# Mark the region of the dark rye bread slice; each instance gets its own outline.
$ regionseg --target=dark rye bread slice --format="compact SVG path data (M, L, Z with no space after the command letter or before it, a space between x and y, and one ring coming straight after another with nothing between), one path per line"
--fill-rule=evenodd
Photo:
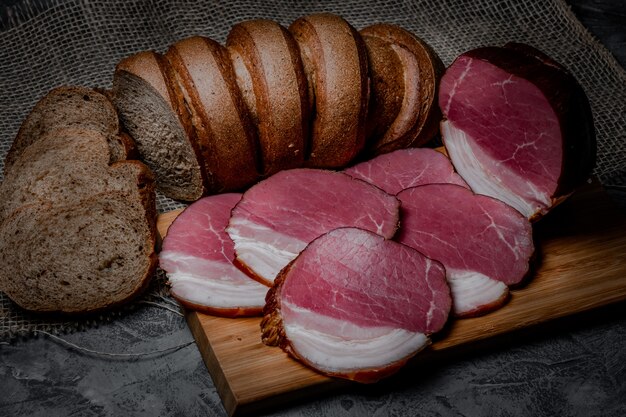
M171 81L171 69L163 56L151 51L144 51L126 58L119 62L114 73L112 95L123 125L135 142L141 158L155 173L159 189L167 196L174 199L189 201L195 201L205 193L205 177L202 167L200 150L193 139L194 133L190 115L176 83Z
M377 37L362 35L366 48L368 57L370 81L370 99L366 124L366 148L370 148L388 131L400 112L405 94L405 85L402 61L390 43Z
M375 24L359 31L368 45L376 45L378 49L369 47L370 60L376 63L377 59L370 56L383 49L389 54L389 48L394 51L401 64L403 90L401 107L394 120L382 135L368 144L367 154L374 155L408 147L416 147L424 144L436 135L441 117L441 113L436 103L440 79L445 67L440 59L430 46L413 34L398 26L387 24ZM398 76L396 71L388 65L376 65L372 66L372 80L386 80L372 83L372 95L377 98L394 92L390 85L397 82Z
M231 57L237 77L237 81L257 130L262 164L262 174L267 177L281 170L302 167L308 146L308 131L310 112L307 82L298 46L290 32L278 23L265 19L258 19L241 22L233 26L227 37L226 45Z
M124 129L122 124L119 120L119 115L115 106L113 94L111 89L109 89L98 87L94 87L95 91L107 97L113 107L118 115L118 120L119 132L117 141L121 144L121 148L123 151L123 157L118 158L112 155L111 163L119 160L130 159L135 160L140 158L134 141ZM113 149L111 149L112 152L120 152Z
M349 163L363 148L365 141L365 123L369 99L367 54L365 45L359 33L347 22L339 16L328 13L320 13L302 17L293 22L289 28L300 48L309 87L309 94L314 104L311 139L311 152L306 165L310 167L327 168L340 168Z
M120 126L118 116L114 107L107 95L90 88L78 86L62 86L53 89L37 102L32 110L23 122L5 160L4 173L7 174L18 157L27 147L37 141L48 131L60 128L69 127L89 129L100 132L106 136L110 150L111 162L126 159L132 147L127 137L120 133Z
M54 206L47 201L23 206L12 213L0 227L0 289L22 308L42 312L84 313L103 309L125 302L137 295L145 288L156 267L155 238L153 226L146 216L145 202L140 201L138 194L118 191L112 191L94 195L75 204Z
M131 193L138 188L148 191L153 190L154 179L150 170L138 161L118 161L109 166L110 153L105 136L95 131L76 128L65 128L51 131L42 135L42 139L28 146L15 161L13 167L0 185L0 195L4 196L0 203L0 223L12 212L20 206L45 199L54 204L72 204L97 193L112 190L125 190Z
M179 85L191 115L191 119L195 133L194 138L200 150L201 160L207 176L208 193L215 193L238 190L250 185L258 178L257 141L254 128L241 93L237 87L236 76L226 48L211 39L199 36L195 36L173 43L165 55L173 71L171 80Z

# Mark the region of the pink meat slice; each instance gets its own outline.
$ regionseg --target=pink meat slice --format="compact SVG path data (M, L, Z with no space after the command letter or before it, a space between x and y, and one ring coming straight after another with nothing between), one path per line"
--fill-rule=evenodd
M576 81L564 68L536 50L526 45L512 44L502 48L488 47L469 51L457 58L442 77L439 95L439 103L445 119L441 126L441 131L447 151L457 171L475 192L501 199L531 219L538 218L588 178L595 163L595 136L590 107L583 91Z
M189 308L229 317L257 315L262 312L268 287L250 278L233 265L234 253L234 245L225 231L232 209L241 198L241 194L229 193L201 198L186 208L172 223L163 242L159 258L160 267L166 272L171 288L171 293L180 303Z
M420 185L436 183L450 183L468 187L464 180L456 173L449 159L439 152L429 148L406 148L378 156L368 161L361 162L343 171L354 178L358 178L377 186L390 194L395 195L405 189Z
M530 222L516 210L499 200L486 196L478 195L463 187L449 184L433 184L411 188L397 194L402 204L402 227L396 239L400 242L416 249L428 256L441 262L445 267L452 293L454 315L467 316L481 314L501 306L508 297L508 286L519 283L527 274L534 247Z
M386 375L386 371L392 371L428 344L430 335L442 329L448 317L451 306L450 292L442 265L411 248L362 229L352 228L339 228L321 236L308 245L288 267L283 270L269 294L266 315L278 314L284 333L281 345L297 358L325 373L368 382ZM266 324L274 320L263 320Z
M252 276L264 283L271 284L280 270L293 260L308 243L319 236L335 228L352 226L369 230L390 239L397 229L399 220L399 202L396 198L365 182L339 172L303 168L282 171L248 189L233 210L227 231L234 243L236 257L234 261Z

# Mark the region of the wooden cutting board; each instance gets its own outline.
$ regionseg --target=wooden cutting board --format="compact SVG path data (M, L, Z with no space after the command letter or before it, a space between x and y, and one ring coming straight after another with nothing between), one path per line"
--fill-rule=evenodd
M584 187L535 225L535 233L538 259L535 273L526 285L513 291L509 303L503 308L482 317L451 321L447 330L408 365L413 366L426 358L431 359L472 347L483 340L626 299L626 216L610 199L596 181ZM227 411L231 415L247 414L268 406L274 406L306 396L319 395L323 390L334 389L346 382L322 376L291 359L278 348L264 346L260 340L260 318L226 319L188 311L187 321ZM159 216L158 227L162 237L178 212L171 212Z

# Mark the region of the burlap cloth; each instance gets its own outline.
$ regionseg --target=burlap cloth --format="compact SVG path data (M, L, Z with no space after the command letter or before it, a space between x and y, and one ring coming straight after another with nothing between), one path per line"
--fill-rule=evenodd
M122 58L138 51L152 49L162 52L171 44L187 36L199 34L223 42L232 25L240 21L255 18L270 18L286 26L300 16L315 12L326 11L340 14L358 29L377 22L396 23L426 40L438 53L447 66L461 52L483 45L500 45L509 41L520 41L536 46L569 68L588 94L593 110L598 140L598 163L595 173L605 185L626 185L626 73L605 48L590 35L562 0L492 0L454 1L429 0L397 1L280 1L270 2L236 1L220 2L172 1L86 1L26 0L10 8L0 18L0 172L7 151L22 121L38 99L55 86L70 84L110 88L115 63ZM15 306L0 292L0 340L39 330L58 332L81 328L126 313L126 309L92 317L77 319L41 317L26 313ZM163 295L164 279L162 274L155 279L152 288L140 302ZM161 212L180 207L180 203L158 196L158 205Z

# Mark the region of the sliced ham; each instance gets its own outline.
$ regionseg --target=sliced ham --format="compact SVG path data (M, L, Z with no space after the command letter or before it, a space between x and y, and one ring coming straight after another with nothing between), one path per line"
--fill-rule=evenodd
M171 288L171 295L186 307L218 315L231 317L256 315L260 314L265 303L265 296L269 288L250 278L233 265L234 251L233 243L225 232L231 210L240 199L242 194L230 193L201 198L186 208L172 223L164 240L159 257L160 267L166 272Z
M444 326L450 310L451 300L443 266L409 247L386 239L374 233L356 228L339 228L321 236L308 245L280 274L269 293L262 323L263 341L269 345L279 345L287 352L307 365L325 374L365 382L373 382L394 372L409 359L429 343L429 335L438 331Z
M431 184L408 189L397 194L403 209L402 225L397 240L442 263L445 267L453 298L453 308L455 316L473 316L496 309L506 301L509 293L508 286L520 283L529 271L529 263L534 251L531 225L527 218L508 205L494 198L475 194L461 186L449 184Z
M395 195L405 189L416 186L434 183L450 183L468 187L464 180L456 173L449 159L439 152L429 148L407 148L380 155L368 161L362 162L344 170L346 174L373 184L390 194Z
M523 44L510 44L503 47L485 47L469 51L458 57L446 71L441 81L439 101L445 120L441 126L441 133L448 153L457 171L475 192L492 196L502 200L533 220L539 218L588 179L595 164L596 150L595 134L590 106L584 92L573 76L560 65L536 49Z
M306 245L319 236L335 228L352 226L372 231L390 239L394 235L399 222L399 203L396 198L365 182L339 172L304 168L282 171L248 189L233 210L227 231L234 243L236 257L234 262L256 279L270 285L280 270L293 260Z

